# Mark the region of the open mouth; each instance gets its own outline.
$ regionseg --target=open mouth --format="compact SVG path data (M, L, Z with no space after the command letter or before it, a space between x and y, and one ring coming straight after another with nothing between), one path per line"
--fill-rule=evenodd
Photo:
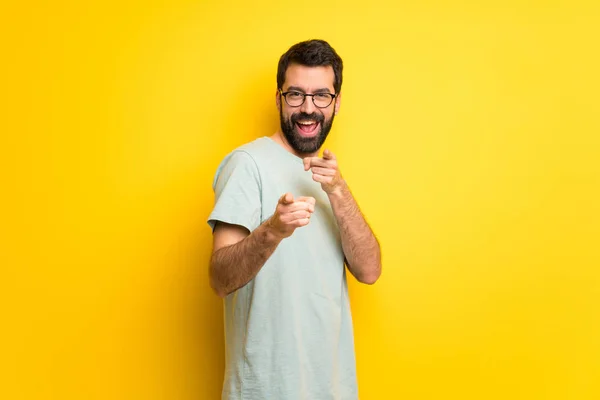
M311 137L315 136L318 132L318 130L320 123L316 121L299 121L295 123L295 124L299 133L303 136L307 137Z

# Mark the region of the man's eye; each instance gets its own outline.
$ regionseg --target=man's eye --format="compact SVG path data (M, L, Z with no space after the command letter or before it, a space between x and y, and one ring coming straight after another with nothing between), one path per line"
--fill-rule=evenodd
M320 94L315 94L315 98L319 100L330 100L331 98L332 97L328 94L324 93L318 93Z
M299 98L303 97L303 94L299 92L289 92L289 94L288 95L293 98Z

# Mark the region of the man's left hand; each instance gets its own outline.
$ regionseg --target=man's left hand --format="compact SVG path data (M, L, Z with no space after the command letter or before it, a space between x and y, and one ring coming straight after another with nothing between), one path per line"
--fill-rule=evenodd
M335 156L330 150L326 149L323 153L323 157L307 157L303 159L305 171L311 170L313 179L315 181L321 183L322 188L326 193L331 194L339 193L345 184L338 167L337 160Z

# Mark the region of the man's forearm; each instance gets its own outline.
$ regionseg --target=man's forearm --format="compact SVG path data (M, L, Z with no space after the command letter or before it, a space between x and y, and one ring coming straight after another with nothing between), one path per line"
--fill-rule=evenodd
M378 242L372 231L361 212L347 184L343 183L340 190L330 194L329 197L340 231L342 246L350 272L361 282L371 284L375 282L379 277L381 273L381 260L380 247Z
M219 296L224 297L247 284L251 280L255 277L268 259L273 253L281 241L283 239L272 232L273 230L270 225L270 220L267 220L248 236L239 242L222 248L213 253L210 264L210 277L211 285L215 291Z

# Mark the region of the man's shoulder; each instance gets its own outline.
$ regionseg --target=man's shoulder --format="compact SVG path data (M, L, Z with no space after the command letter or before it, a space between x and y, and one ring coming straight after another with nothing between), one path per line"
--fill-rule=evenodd
M250 142L244 144L234 149L231 153L236 153L240 152L245 153L254 158L256 157L260 157L261 154L267 150L270 144L269 141L272 140L267 137L262 137L254 140Z
M228 153L223 159L221 163L221 167L230 164L236 165L253 164L258 167L261 162L265 161L272 148L271 138L266 137L261 137L239 146Z
M267 136L266 137L258 138L252 141L239 146L230 151L221 161L221 166L231 162L237 163L254 162L262 156L267 149L269 145Z
M230 173L234 170L240 168L251 171L255 174L259 173L258 163L264 158L265 152L267 152L270 144L268 142L270 139L266 137L262 137L234 148L222 159L217 168L215 180L224 172L228 172Z

